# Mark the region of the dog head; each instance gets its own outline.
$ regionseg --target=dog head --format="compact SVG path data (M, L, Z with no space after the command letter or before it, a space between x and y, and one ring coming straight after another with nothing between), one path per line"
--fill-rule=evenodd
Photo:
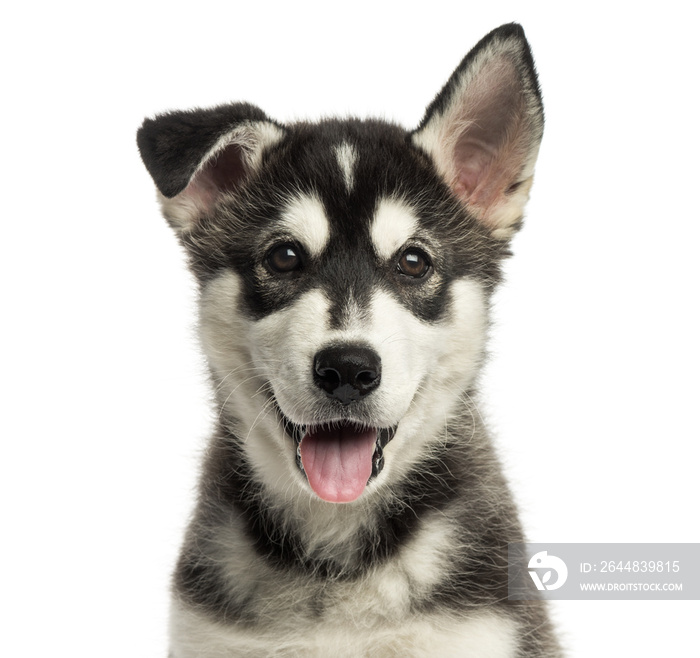
M382 121L340 120L282 125L249 104L232 104L211 109L169 113L145 121L137 136L142 157L156 184L163 211L185 247L201 290L201 335L224 421L234 428L250 464L267 486L283 495L301 491L331 502L350 502L390 485L444 439L445 420L471 391L483 356L489 294L499 279L500 261L508 252L508 239L520 223L530 188L543 125L542 104L529 47L519 25L506 25L490 33L468 54L429 107L419 127L412 132Z

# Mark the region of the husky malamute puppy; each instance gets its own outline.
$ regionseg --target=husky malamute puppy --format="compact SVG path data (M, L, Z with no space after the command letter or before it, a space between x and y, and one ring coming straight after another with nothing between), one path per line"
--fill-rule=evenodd
M254 105L238 103L202 110L170 112L145 121L138 134L138 147L158 189L163 212L185 248L200 291L200 333L216 396L217 423L204 463L199 498L174 576L170 650L172 658L447 656L483 657L554 657L560 653L541 603L507 601L507 544L524 541L517 514L475 402L475 387L484 358L490 299L528 196L543 128L542 103L532 57L521 27L511 23L489 33L463 60L413 131L379 120L325 120L318 123L279 124Z

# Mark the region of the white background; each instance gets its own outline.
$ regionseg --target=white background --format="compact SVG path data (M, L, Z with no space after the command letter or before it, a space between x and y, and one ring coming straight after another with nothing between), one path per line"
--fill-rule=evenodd
M2 508L0 655L11 657L150 658L166 655L167 582L193 495L198 459L211 423L206 376L194 339L193 286L175 239L157 211L152 185L136 151L135 132L144 116L168 109L248 99L280 121L339 113L384 116L412 127L465 53L490 29L515 19L524 25L538 65L548 119L526 225L515 240L506 283L496 299L485 407L533 542L698 542L698 375L700 371L698 303L698 12L691 3L462 3L433 0L424 3L234 2L14 3L3 10L1 49L2 287L0 504ZM628 602L560 602L554 612L572 656L696 656L700 602Z

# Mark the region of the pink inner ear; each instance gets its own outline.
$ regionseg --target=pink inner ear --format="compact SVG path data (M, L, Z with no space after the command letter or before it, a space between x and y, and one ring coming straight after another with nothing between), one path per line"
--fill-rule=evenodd
M484 146L469 140L463 139L456 144L453 156L457 173L455 186L455 190L459 195L469 199L473 196L488 172L489 165L494 156Z
M468 203L479 208L484 213L501 199L514 183L519 173L518 168L521 164L521 155L505 145L495 152L486 145L467 140L463 140L456 145L454 156L457 173L454 189L456 193Z
M486 65L477 75L458 115L452 117L452 126L457 133L453 138L454 191L466 202L479 210L484 217L490 208L505 196L508 189L516 182L524 163L527 138L524 116L525 108L524 98L516 70L508 59L498 59Z
M221 191L230 191L236 188L245 176L245 171L242 148L237 144L230 144L224 150L220 152L210 161L206 165L202 173L209 176L214 186Z
M196 205L206 211L210 210L223 193L235 190L245 177L246 171L242 148L237 144L230 144L214 155L195 176L190 182L183 194L192 199Z

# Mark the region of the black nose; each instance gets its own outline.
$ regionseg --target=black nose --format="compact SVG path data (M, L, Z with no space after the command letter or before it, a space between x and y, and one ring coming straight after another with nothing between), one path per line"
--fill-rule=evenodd
M381 360L378 354L370 348L359 345L331 346L318 352L314 359L314 380L316 385L325 392L328 397L339 400L343 405L347 405L370 393L379 386L381 375Z

